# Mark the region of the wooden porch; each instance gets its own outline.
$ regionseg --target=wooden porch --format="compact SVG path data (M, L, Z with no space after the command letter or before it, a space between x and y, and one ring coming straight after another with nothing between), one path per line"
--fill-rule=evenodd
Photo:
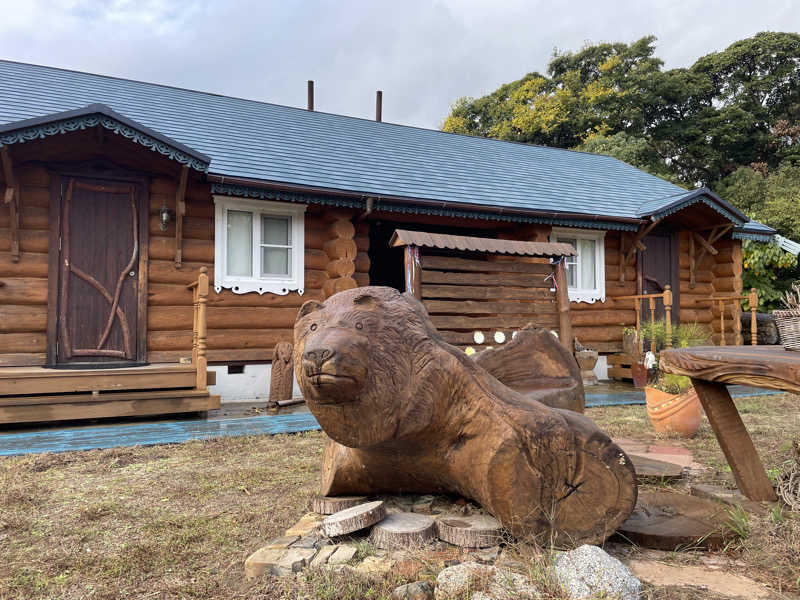
M191 355L177 363L163 363L117 368L51 368L36 366L0 367L0 424L150 415L209 411L220 407L220 397L209 393L208 386L215 384L215 374L207 371L206 348L206 305L209 285L207 271L203 267L196 282L187 286L193 291L194 303L193 345Z

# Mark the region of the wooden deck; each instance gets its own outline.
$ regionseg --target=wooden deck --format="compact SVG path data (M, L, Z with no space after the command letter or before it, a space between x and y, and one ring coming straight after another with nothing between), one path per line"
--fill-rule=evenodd
M174 363L110 369L50 369L39 367L0 367L0 424L177 413L205 411L219 408L219 396L211 395L206 388L196 389L197 370L195 366ZM206 385L214 385L214 372L206 374Z

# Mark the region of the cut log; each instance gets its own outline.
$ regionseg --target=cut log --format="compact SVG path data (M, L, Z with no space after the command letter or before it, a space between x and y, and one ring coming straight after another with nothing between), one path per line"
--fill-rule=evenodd
M439 539L460 547L478 548L495 546L503 540L504 532L500 523L493 517L486 515L471 515L437 520L437 531Z
M343 535L363 529L381 521L386 517L386 509L383 501L373 501L342 510L325 518L323 522L323 529L326 535L330 537Z
M312 510L319 514L330 515L352 507L360 505L366 502L367 496L328 496L316 495L312 501Z
M379 548L388 549L411 548L418 548L433 540L436 536L436 530L435 521L430 517L417 513L401 512L388 515L384 520L374 526L371 532L370 539L373 544Z

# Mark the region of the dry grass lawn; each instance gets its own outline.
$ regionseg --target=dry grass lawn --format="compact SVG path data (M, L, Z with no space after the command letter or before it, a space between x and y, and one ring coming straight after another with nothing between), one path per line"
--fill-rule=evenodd
M242 566L245 557L269 539L280 535L306 511L316 490L323 444L322 433L231 438L174 445L26 456L0 459L0 598L116 599L121 598L305 598L326 599L387 598L393 587L417 577L435 577L436 561L424 564L421 574L395 570L389 577L373 578L317 572L294 579L243 581ZM735 558L734 570L769 585L781 599L794 597L800 587L800 519L785 512L774 511L762 516L750 515L739 523L745 536L726 551ZM800 438L800 418L796 397L774 396L739 400L739 406L771 475L790 456L790 440ZM653 438L642 406L589 409L588 414L613 435L637 438ZM730 472L706 422L696 438L687 442L697 461L711 467L701 478L710 482L731 482ZM545 584L553 598L561 597L556 587L547 582L547 554L521 545L514 550L528 565L529 574ZM647 599L715 598L703 590L646 587ZM697 563L700 555L690 552L675 552L666 558L677 563Z

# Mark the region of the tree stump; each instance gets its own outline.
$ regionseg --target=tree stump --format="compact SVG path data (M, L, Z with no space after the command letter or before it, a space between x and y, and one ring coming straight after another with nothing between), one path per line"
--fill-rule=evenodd
M312 505L312 510L319 514L329 515L364 503L368 500L366 496L326 496L318 495L313 498Z
M293 344L286 342L279 342L275 347L272 364L269 394L269 405L274 407L278 405L278 401L284 401L292 399L293 379Z
M323 529L326 535L330 537L343 535L363 529L383 520L386 516L386 511L383 501L375 501L362 504L346 509L342 510L327 517L323 521Z
M460 547L476 548L489 547L496 545L502 541L504 532L499 521L488 515L469 515L437 520L437 530L439 539Z
M370 538L374 545L384 549L419 548L436 537L436 528L434 520L430 517L416 513L402 512L388 515L385 519L373 527Z

